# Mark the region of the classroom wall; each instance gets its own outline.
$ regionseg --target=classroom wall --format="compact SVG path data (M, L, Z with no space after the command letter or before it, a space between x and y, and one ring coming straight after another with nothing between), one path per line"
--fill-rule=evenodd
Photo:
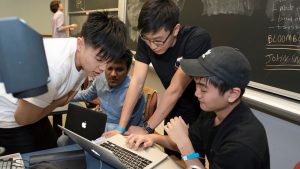
M293 169L297 162L300 161L300 126L281 119L275 117L260 111L253 110L256 116L263 124L266 130L267 134L270 152L271 165L271 169Z
M51 24L52 12L51 12L49 7L51 0L1 0L0 3L0 17L15 16L16 16L23 19L32 27L41 34L46 35L51 35Z

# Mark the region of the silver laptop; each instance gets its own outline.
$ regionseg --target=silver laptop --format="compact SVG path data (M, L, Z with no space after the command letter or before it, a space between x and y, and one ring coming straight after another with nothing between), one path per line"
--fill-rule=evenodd
M101 160L114 167L120 169L133 168L137 168L141 169L143 168L148 169L152 168L156 166L167 158L167 154L166 154L159 150L153 147L151 147L145 150L143 149L136 151L127 148L126 144L126 140L124 136L120 135L116 135L98 143L94 143L83 137L63 127L58 125L70 138L78 144L86 151L91 155L97 159Z
M92 110L73 104L69 104L68 109L65 127L66 128L90 140L94 140L100 137L104 131L105 129L107 119L107 115L103 113Z

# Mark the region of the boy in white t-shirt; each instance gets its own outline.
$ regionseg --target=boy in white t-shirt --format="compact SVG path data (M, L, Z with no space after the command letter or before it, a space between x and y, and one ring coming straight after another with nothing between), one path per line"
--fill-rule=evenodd
M123 55L126 47L127 33L124 23L114 17L108 17L107 13L97 12L90 13L87 20L82 27L81 37L76 38L44 39L44 44L49 70L51 80L48 84L48 92L42 95L35 97L23 99L17 99L0 90L0 145L6 148L5 154L19 152L24 153L49 148L56 147L56 136L47 117L55 108L66 104L72 99L87 76L96 76L100 74L104 71L107 61Z

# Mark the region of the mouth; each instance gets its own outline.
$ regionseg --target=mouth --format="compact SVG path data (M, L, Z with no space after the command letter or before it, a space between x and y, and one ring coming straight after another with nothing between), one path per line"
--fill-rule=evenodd
M116 79L109 79L110 84L111 83L115 83L119 81Z
M93 72L93 75L96 76L100 75L102 73L100 72Z

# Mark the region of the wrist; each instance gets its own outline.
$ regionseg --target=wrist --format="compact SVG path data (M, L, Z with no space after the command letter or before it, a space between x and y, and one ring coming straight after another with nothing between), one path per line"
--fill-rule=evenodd
M146 131L149 135L150 134L154 133L154 129L151 128L147 121L145 121L143 125L143 127Z
M115 127L115 130L119 131L123 134L125 131L126 130L125 127L120 127L119 125Z
M200 157L199 153L195 152L193 152L184 156L182 156L182 159L185 161L195 159L201 158Z

